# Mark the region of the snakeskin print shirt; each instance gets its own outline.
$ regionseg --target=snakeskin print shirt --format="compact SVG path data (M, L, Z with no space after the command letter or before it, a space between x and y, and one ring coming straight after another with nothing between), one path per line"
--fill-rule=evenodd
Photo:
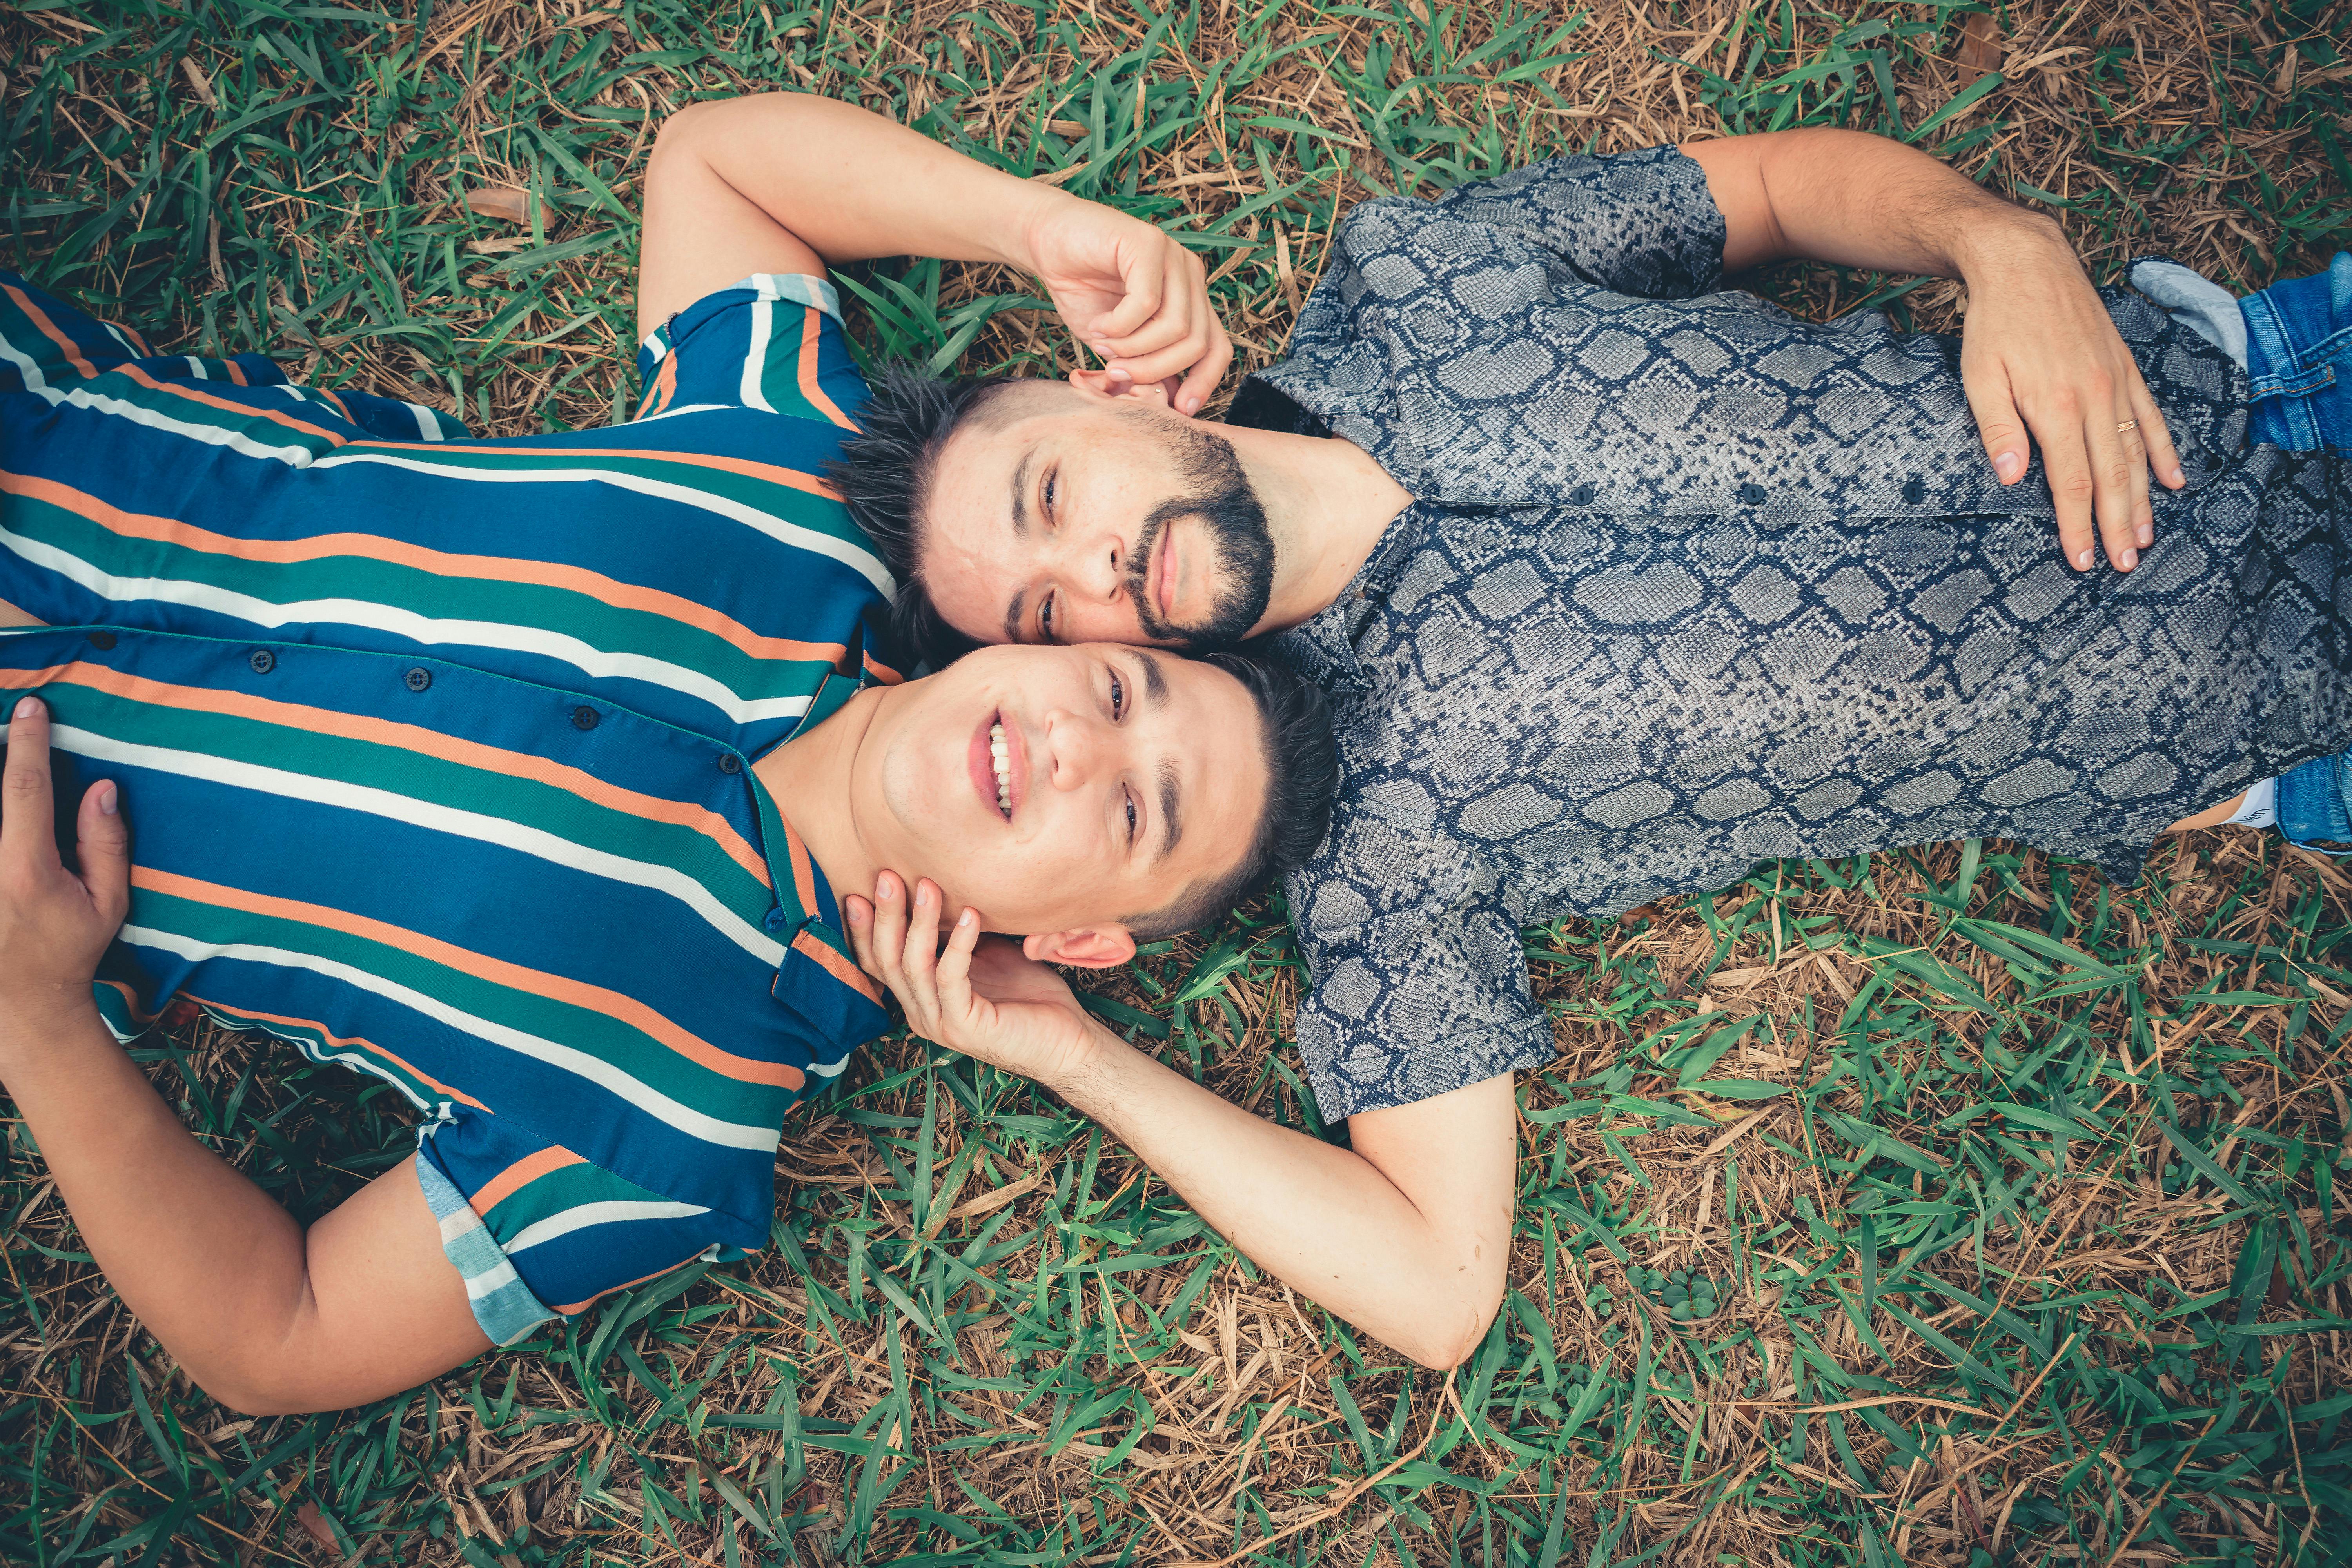
M1244 386L1235 420L1332 432L1370 451L1416 499L1338 602L1265 647L1332 694L1346 776L1332 834L1286 888L1314 983L1295 1029L1326 1119L1416 1101L1550 1058L1551 1031L1531 993L1518 931L1532 920L1619 912L1665 894L1725 887L1769 857L1822 857L1987 835L2024 841L2131 880L2159 830L2296 763L2352 744L2341 561L2352 516L2352 463L2245 447L2244 372L2137 294L2106 296L2182 453L2189 488L2155 495L2157 542L2130 574L2063 566L2041 465L2006 489L1991 475L1963 394L1957 337L1899 334L1876 313L1817 325L1719 285L1724 225L1696 163L1666 147L1617 157L1567 156L1428 201L1380 197L1352 212L1281 363Z

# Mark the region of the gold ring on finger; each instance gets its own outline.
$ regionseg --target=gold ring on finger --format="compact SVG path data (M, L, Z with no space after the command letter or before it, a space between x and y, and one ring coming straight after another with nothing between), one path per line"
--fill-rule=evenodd
M2119 434L2135 430L2138 427L2138 421L2135 419L2127 419L2116 425L2116 429Z

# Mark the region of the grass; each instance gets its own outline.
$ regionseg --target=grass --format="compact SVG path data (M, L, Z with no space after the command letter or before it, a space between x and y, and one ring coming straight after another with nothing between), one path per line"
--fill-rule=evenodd
M1121 1151L1028 1086L911 1040L889 1040L787 1132L773 1251L745 1265L686 1272L396 1400L332 1417L240 1421L198 1394L105 1289L13 1120L0 1176L0 1558L13 1563L1150 1563L1823 1564L2345 1561L2352 1524L2345 1036L2352 1027L2352 879L2269 837L2220 833L2164 844L2136 888L1998 842L1761 868L1733 889L1527 933L1561 1054L1526 1079L1511 1292L1486 1342L1450 1381L1415 1370L1259 1275ZM17 0L0 23L0 261L190 352L268 351L311 379L425 396L492 435L605 422L626 407L635 184L660 115L696 98L777 85L856 98L996 163L1159 220L1204 252L1245 363L1275 357L1339 213L1368 193L1434 189L1557 151L1832 121L1905 134L2064 221L2102 278L2135 248L2163 249L2241 289L2318 268L2352 228L2352 3L1972 6L1603 3L1580 10L1402 0L1034 0L1031 5L494 0L387 12L310 0ZM199 1132L306 1216L405 1154L411 1117L380 1088L190 1025L138 1051ZM1200 940L1148 951L1097 1003L1145 1047L1267 1115L1317 1130L1286 1029L1299 969L1278 909L1249 908ZM1076 352L1015 276L917 261L849 277L867 351L1051 373ZM1955 320L1956 286L1791 268L1761 286L1814 314L1885 302L1923 327ZM475 216L465 195L522 186L551 205L523 226ZM1678 1322L1656 1269L1705 1282L1717 1310ZM1991 24L1997 70L1960 68L1962 29Z

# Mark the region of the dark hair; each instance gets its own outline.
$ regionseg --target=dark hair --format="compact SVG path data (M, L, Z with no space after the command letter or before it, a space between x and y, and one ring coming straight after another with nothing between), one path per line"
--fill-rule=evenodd
M951 435L1015 378L1004 376L940 378L903 363L878 364L867 377L872 395L857 415L860 430L842 441L842 458L829 471L852 519L875 544L898 585L890 611L891 630L899 647L939 668L979 645L941 617L922 584L918 564L927 522L922 514L940 454Z
M1201 658L1237 679L1252 696L1264 729L1264 753L1268 773L1266 800L1251 844L1232 872L1197 883L1160 910L1124 921L1138 941L1156 940L1210 924L1267 881L1298 868L1319 847L1328 829L1339 783L1339 762L1324 693L1296 673L1240 653L1214 653Z

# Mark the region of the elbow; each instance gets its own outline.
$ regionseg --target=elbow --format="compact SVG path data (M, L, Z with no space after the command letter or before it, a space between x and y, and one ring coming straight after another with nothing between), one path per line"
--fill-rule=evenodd
M1502 1293L1498 1280L1493 1289L1479 1289L1467 1297L1448 1298L1440 1292L1432 1292L1432 1310L1392 1345L1422 1366L1442 1373L1452 1371L1471 1358L1484 1340L1501 1305Z

